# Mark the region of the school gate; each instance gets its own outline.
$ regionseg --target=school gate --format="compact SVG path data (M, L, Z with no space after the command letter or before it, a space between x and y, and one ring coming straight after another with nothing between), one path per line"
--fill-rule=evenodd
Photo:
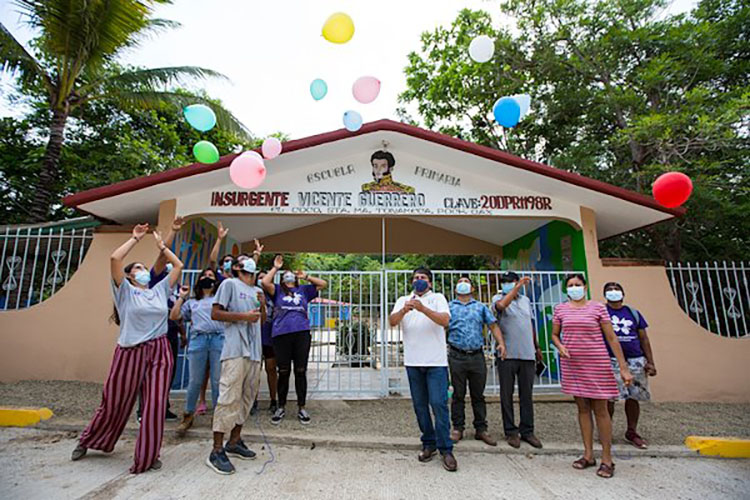
M389 327L388 318L398 297L407 294L411 287L411 270L387 270L383 271L308 271L310 275L328 280L328 287L307 307L311 325L312 344L308 368L308 390L313 398L372 398L393 395L410 395L403 363L403 334L400 327ZM524 292L531 300L536 314L533 319L546 368L536 380L536 391L557 392L559 388L559 360L557 352L551 343L551 320L553 307L564 300L561 272L519 271L519 276L529 276L532 280ZM505 271L484 271L436 270L434 274L433 290L444 294L449 301L454 297L455 286L460 275L468 275L475 285L475 298L491 307L491 297L500 289L500 276ZM489 366L486 395L499 395L499 388L495 366L495 344L490 333L486 331L485 358ZM185 350L180 348L176 374L172 387L172 391L184 391L187 387L189 373ZM184 271L183 282L192 286L201 270ZM266 376L262 376L262 392L267 395Z

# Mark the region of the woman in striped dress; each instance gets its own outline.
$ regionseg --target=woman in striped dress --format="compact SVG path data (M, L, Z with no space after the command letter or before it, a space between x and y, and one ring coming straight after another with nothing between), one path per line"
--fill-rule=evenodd
M633 382L605 305L586 299L586 281L582 273L566 277L565 286L569 301L558 305L554 310L552 340L559 351L562 376L562 392L574 396L578 409L578 418L584 445L584 456L573 463L573 467L580 470L597 465L593 455L593 426L592 411L595 417L602 447L601 464L596 475L609 479L614 473L611 451L611 422L607 407L607 401L618 396L618 388L612 371L608 353L604 341L605 337L620 365L622 379L626 386Z

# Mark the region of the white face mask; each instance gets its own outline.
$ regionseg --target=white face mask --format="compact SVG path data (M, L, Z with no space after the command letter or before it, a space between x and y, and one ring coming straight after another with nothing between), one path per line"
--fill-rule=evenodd
M135 279L137 283L144 286L148 285L150 281L150 275L149 271L144 270L140 270L135 273Z
M606 290L605 295L606 299L611 302L618 302L623 300L624 294L621 290Z
M290 272L286 272L285 274L284 272L283 279L284 283L291 284L295 283L295 276L294 274Z
M584 297L585 292L585 288L582 286L568 286L567 289L567 294L573 301L580 300Z
M466 282L461 282L456 285L456 293L460 295L467 295L471 293L471 284Z

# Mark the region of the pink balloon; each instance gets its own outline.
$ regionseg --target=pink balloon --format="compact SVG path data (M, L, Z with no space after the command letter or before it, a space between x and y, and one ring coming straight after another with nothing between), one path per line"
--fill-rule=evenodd
M359 102L365 104L369 103L375 100L379 94L381 83L377 78L369 76L364 76L355 81L352 88L352 92L355 99Z
M230 177L233 183L241 188L248 189L253 189L261 185L265 179L266 175L266 169L262 159L258 158L257 153L253 154L245 154L250 152L246 152L235 158L230 165Z
M282 144L277 138L273 137L269 137L264 140L262 147L262 151L264 158L269 160L274 158L278 156L282 150Z
M255 151L251 150L247 151L245 151L240 154L240 156L249 156L254 157L261 161L263 160L263 158L260 154Z

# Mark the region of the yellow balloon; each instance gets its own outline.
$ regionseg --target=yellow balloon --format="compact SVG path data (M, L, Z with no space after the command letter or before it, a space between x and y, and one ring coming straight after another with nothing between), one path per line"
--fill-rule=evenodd
M323 26L322 33L327 40L333 43L342 44L348 42L352 37L354 33L354 24L350 16L344 13L339 12L331 15L326 21Z

